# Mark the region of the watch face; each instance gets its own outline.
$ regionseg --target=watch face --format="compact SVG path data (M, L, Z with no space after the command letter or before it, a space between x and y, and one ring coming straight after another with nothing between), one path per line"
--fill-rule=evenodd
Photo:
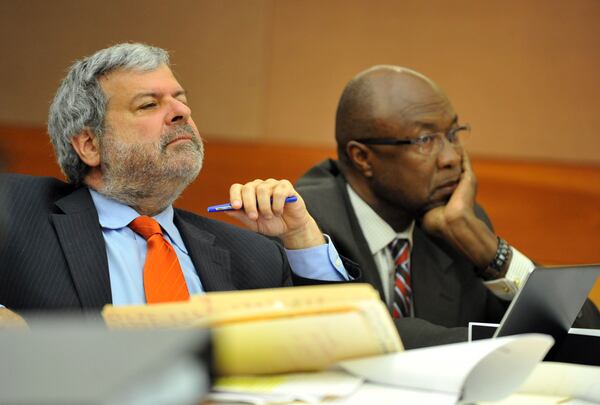
M512 250L506 241L499 237L497 237L498 243L496 254L493 260L489 263L487 267L479 270L478 275L482 278L487 281L502 278L505 276L504 268L510 260L512 256Z
M499 237L498 238L498 248L497 246L496 256L490 265L491 267L500 272L501 272L505 264L508 260L510 255L510 248L506 241Z

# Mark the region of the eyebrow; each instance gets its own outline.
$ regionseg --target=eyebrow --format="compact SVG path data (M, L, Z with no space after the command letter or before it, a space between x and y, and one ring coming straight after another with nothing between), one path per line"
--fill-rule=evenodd
M155 92L146 92L144 93L139 93L134 96L131 101L134 102L138 99L146 97L160 98L160 94ZM176 98L182 96L182 95L186 97L187 93L186 91L182 89L183 90L178 90L177 92L173 93L173 97Z
M415 125L424 129L432 131L437 131L438 129L437 125L430 122L419 121L415 121ZM454 115L454 116L450 124L450 125L454 125L458 123L458 115Z

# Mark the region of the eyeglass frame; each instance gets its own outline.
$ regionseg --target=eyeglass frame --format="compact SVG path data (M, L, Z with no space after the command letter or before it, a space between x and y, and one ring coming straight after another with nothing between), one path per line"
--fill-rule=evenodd
M434 139L443 136L452 146L461 146L457 135L458 132L463 131L470 133L471 127L469 124L464 124L459 126L451 128L445 133L438 132L425 134L413 139L376 138L362 138L356 139L353 141L366 145L387 145L391 146L406 145L417 145L419 148L419 153L426 155L430 155L422 152L420 150L425 143L425 139L430 137Z

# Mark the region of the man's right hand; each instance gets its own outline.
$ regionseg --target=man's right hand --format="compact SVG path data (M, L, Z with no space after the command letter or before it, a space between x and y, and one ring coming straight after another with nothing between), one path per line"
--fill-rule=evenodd
M315 221L310 215L302 199L289 181L272 179L264 180L258 179L244 184L234 183L230 188L230 202L235 211L227 211L226 214L235 217L252 230L267 236L278 237L287 249L303 249L325 244L326 240ZM287 205L284 199L289 196L296 196L298 201Z

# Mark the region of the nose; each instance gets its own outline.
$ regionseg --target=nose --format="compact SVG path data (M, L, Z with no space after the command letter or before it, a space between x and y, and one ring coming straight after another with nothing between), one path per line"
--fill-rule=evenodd
M187 123L191 115L191 109L186 104L179 100L175 98L171 100L171 104L170 109L168 113L165 118L166 120L166 124L169 125L181 123Z
M441 168L455 167L461 163L462 155L462 146L459 144L454 144L450 142L443 136L443 141L439 152L437 158L438 166Z

